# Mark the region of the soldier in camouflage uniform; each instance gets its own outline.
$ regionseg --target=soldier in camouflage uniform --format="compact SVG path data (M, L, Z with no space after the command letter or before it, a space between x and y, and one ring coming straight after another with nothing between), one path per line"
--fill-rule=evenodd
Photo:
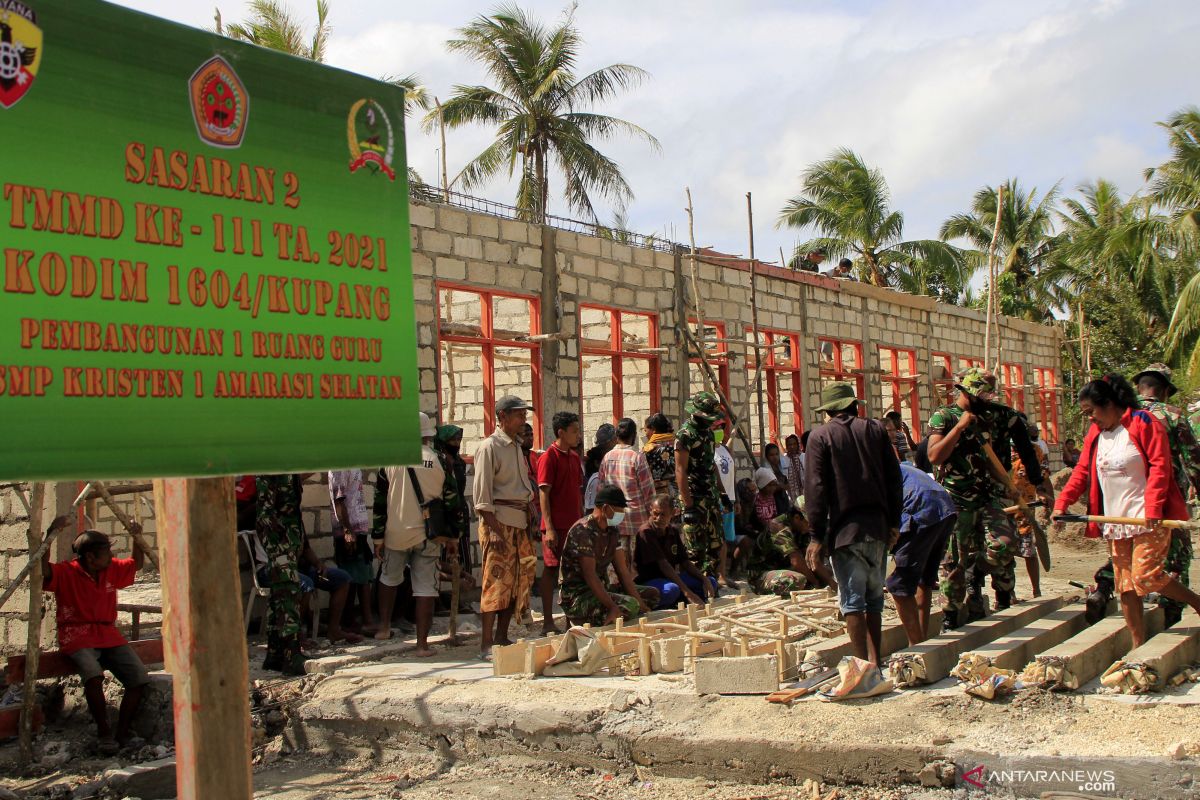
M680 491L680 501L683 508L683 532L690 560L706 575L715 577L719 568L721 547L724 540L721 488L714 460L715 445L713 427L724 415L719 399L712 392L702 391L695 394L684 408L689 417L676 433L675 452L676 482Z
M836 592L836 584L827 568L825 577L814 574L804 559L809 539L809 526L800 505L802 498L788 512L769 521L767 528L755 540L746 565L747 578L757 594L773 594L787 598L792 591L798 591L810 587L832 586Z
M635 585L626 558L616 559L617 553L626 547L618 529L626 509L626 500L622 490L611 484L601 484L596 494L596 506L590 514L574 524L567 534L560 564L561 586L561 606L571 624L606 625L618 618L632 619L655 608L660 598L660 592L652 587ZM609 565L614 567L624 594L612 591L605 587Z
M989 443L1006 470L1011 469L1012 450L1015 445L1031 483L1040 488L1044 480L1034 447L1030 441L1023 416L1010 408L990 401L995 393L995 375L978 368L967 369L958 385L956 404L940 408L930 419L929 457L938 468L939 477L960 512L941 571L941 590L946 599L944 627L949 630L984 616L986 609L982 593L985 579L990 573L998 609L1011 605L1014 585L1017 536L1013 519L1003 511L1007 504L1007 489L994 474L982 446Z
M1175 478L1185 499L1193 488L1200 493L1200 445L1183 410L1165 402L1178 391L1171 381L1171 369L1164 364L1159 363L1151 365L1133 378L1142 407L1163 423L1167 430ZM1191 539L1189 531L1173 529L1165 567L1166 572L1177 579L1183 586L1188 587L1191 560L1193 556ZM1164 609L1166 626L1171 626L1181 620L1184 604L1164 597L1158 602Z
M256 519L257 532L268 558L268 583L270 590L266 623L267 641L267 654L263 664L264 669L279 671L287 675L304 675L304 659L300 645L300 607L302 596L298 564L304 545L304 531L300 512L302 491L300 475L259 475L256 479L257 498Z

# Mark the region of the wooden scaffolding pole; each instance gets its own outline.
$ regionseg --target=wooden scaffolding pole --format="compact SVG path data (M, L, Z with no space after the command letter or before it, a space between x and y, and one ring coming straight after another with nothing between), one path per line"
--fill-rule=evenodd
M752 194L748 191L746 195L747 207L749 248L752 330L756 364L756 368L753 388L756 396L759 444L761 450L765 451L766 440L765 429L765 418L763 406L762 375L764 352L759 337L755 252L752 201Z
M155 488L163 585L163 629L166 666L173 678L177 795L180 800L248 800L252 797L250 716L249 709L247 652L239 594L229 587L239 585L234 490L232 478L156 479Z
M27 538L31 561L30 570L29 599L25 673L22 689L22 703L19 732L19 758L22 765L29 765L33 759L33 723L36 700L36 685L40 656L43 609L42 585L43 581L42 548L42 521L46 486L42 481L32 485Z
M692 339L693 344L696 348L698 358L701 364L708 365L704 350L700 343L706 338L703 305L698 289L697 267L697 251L694 230L694 212L690 187L685 187L685 193L687 201L686 211L688 216L690 281L692 289L693 304L696 315L696 331ZM719 382L712 375L710 370L703 370L706 386L716 387L718 394L720 391ZM682 323L686 330L686 319Z
M986 314L984 367L988 368L992 363L992 334L995 327L999 343L999 322L998 317L999 301L996 290L996 284L998 277L995 258L1003 212L1004 194L1004 186L1002 182L997 191L997 201L993 234L989 247L987 261L989 277L988 284L987 315ZM997 363L995 368L998 373L999 346L997 349Z

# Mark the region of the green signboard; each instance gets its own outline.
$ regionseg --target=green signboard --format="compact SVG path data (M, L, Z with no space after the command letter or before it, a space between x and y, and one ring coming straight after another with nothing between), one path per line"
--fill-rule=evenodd
M390 85L93 0L0 0L0 221L3 274L0 298L0 479L167 477L312 470L415 462L419 452L415 322L413 310L402 91Z

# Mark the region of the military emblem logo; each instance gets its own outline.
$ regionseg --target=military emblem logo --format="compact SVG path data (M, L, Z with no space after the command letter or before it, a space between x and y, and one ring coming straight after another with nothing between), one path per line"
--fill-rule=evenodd
M381 172L394 181L396 176L392 166L394 154L394 136L391 122L383 108L376 100L363 98L353 104L348 115L347 132L351 160L349 166L350 172L354 173L365 167L372 173Z
M34 11L16 0L0 0L0 108L9 109L24 97L34 83L41 61L43 33L36 23L37 19Z
M189 82L189 93L194 119L199 137L207 143L218 147L235 148L240 146L246 130L249 110L249 97L244 85L240 80L231 66L222 58L217 55L196 69Z

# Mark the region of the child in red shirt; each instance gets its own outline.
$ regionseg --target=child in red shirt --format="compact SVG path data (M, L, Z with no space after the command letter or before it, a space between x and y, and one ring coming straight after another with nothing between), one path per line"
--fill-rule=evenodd
M43 560L43 589L56 595L57 603L57 624L60 650L73 660L80 674L89 711L96 722L101 755L111 755L132 738L132 723L148 679L147 670L116 626L117 590L130 586L144 563L144 554L134 539L132 559L113 559L110 540L103 533L90 529L77 537L73 546L76 556L74 560L50 564L48 551ZM111 731L103 688L104 669L110 670L126 690L120 706L116 736ZM70 519L63 515L52 522L51 531L67 527Z

